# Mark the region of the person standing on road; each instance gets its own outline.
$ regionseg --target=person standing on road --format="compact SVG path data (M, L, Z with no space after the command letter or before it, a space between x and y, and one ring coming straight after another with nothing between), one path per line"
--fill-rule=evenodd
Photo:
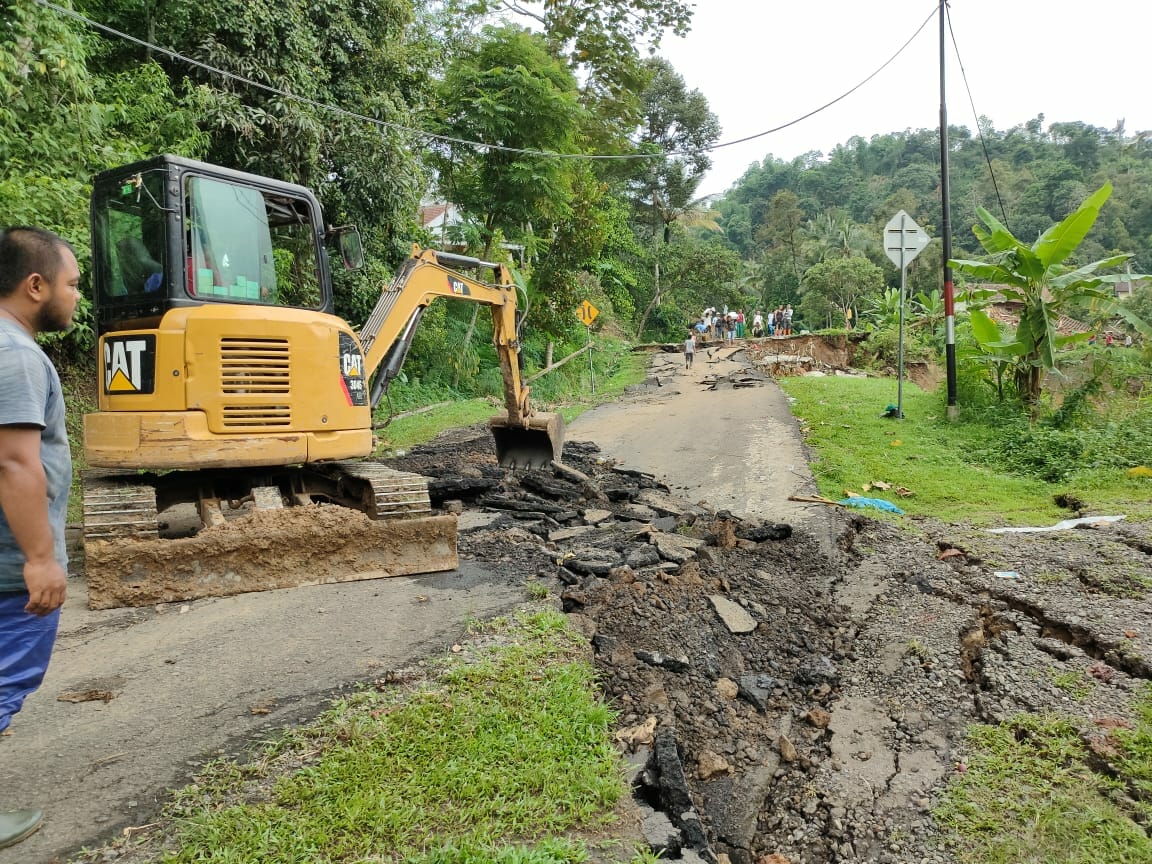
M793 309L789 303L784 310L784 321L785 335L792 336L792 329Z
M65 422L65 407L58 372L34 340L38 333L64 331L71 325L79 297L80 273L72 247L59 236L39 228L15 227L0 231L0 393L0 734L6 729L26 698L40 686L47 669L66 592L67 564L64 529L71 474L71 460ZM44 815L38 810L0 811L0 849L20 842L39 828Z
M695 335L692 329L689 328L687 337L684 343L683 347L685 358L685 366L686 370L690 370L693 362L695 350Z

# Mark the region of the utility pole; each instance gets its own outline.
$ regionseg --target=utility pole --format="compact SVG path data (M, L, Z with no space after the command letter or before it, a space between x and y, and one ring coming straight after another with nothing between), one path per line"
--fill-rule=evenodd
M952 421L959 417L957 402L957 369L956 362L954 290L952 269L949 264L952 254L952 237L950 213L949 168L949 147L945 81L945 45L947 0L940 0L939 7L940 54L940 133L943 269L946 340L947 417Z

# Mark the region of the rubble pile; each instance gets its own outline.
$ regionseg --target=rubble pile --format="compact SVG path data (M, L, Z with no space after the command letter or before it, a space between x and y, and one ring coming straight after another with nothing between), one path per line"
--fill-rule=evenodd
M589 641L606 697L619 714L618 743L628 759L643 835L662 858L754 864L760 862L952 862L931 812L948 776L964 767L964 731L972 722L995 722L1017 711L1063 710L1093 723L1127 721L1142 678L1151 677L1140 649L1152 622L1145 597L1151 580L1125 582L1127 598L1099 590L1123 559L1126 572L1148 573L1147 536L1125 526L1052 535L996 535L920 519L917 533L839 510L838 536L831 546L801 526L748 520L677 498L653 476L616 465L589 442L569 442L556 470L511 476L497 468L484 429L457 432L394 460L397 467L428 475L435 504L460 513L460 552L512 578L546 584ZM1010 583L996 577L1006 561L1024 576ZM1065 682L1072 672L1090 693L1071 696Z

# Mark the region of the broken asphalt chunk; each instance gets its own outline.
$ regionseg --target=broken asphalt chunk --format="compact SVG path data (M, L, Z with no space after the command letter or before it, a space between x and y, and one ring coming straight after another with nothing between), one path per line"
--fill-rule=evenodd
M663 668L674 673L683 673L689 671L690 665L687 656L671 657L656 651L636 650L633 655L640 661L659 668Z
M675 732L671 727L662 727L657 731L654 746L655 765L658 775L660 800L666 812L674 814L682 814L692 810L693 805L690 790L678 751Z
M734 601L719 595L710 595L709 601L729 631L735 634L750 633L756 629L757 623L750 613Z
M645 544L639 546L628 554L625 560L628 565L634 569L640 569L645 567L658 565L661 561L660 555L656 548L649 544Z
M799 684L816 685L823 683L834 684L839 676L835 665L830 658L824 655L808 658L798 667L793 677Z
M741 676L738 682L738 695L747 701L760 712L766 713L771 695L778 682L771 675L763 673L755 673Z

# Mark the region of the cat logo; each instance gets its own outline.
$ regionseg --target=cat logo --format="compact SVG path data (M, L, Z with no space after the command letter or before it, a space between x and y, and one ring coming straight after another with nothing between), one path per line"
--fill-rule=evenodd
M470 295L470 290L467 284L461 280L452 277L448 277L449 287L453 294L468 296Z
M154 391L155 335L142 335L129 337L108 337L104 340L103 349L104 392L108 394L150 394Z
M364 359L360 346L349 334L341 333L339 337L341 384L348 404L352 406L366 406L368 402L368 389L366 385Z
M356 352L345 352L342 356L342 367L343 375L350 378L359 378L363 377L363 357L358 351Z

